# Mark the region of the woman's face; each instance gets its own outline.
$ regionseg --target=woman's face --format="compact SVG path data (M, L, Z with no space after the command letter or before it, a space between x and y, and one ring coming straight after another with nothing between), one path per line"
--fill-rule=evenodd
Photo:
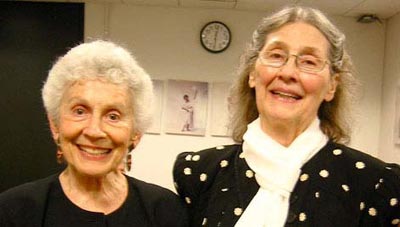
M307 73L300 71L296 64L296 57L290 56L286 64L280 67L275 67L267 66L261 63L260 58L256 61L255 70L250 74L249 81L249 86L256 89L256 102L262 124L266 125L278 123L283 123L289 125L293 125L303 131L317 116L319 107L324 100L329 101L333 99L337 81L337 76L331 76L328 63L321 71L314 73ZM266 53L266 51L276 51L290 55L309 56L327 60L328 58L329 43L322 33L314 27L308 24L300 22L285 25L279 29L267 35L265 44L260 53L260 56Z
M129 147L132 143L137 144L140 138L133 133L133 116L132 105L127 87L108 83L101 80L82 80L71 85L65 92L61 102L59 123L56 127L51 121L50 123L54 139L58 139L65 159L69 168L73 169L80 174L90 176L103 176L112 171L116 171Z

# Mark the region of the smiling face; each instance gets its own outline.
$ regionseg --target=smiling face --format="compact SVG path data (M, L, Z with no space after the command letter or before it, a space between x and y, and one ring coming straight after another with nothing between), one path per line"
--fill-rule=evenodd
M323 101L332 101L337 83L337 75L331 76L328 63L320 72L314 73L306 73L299 70L296 65L296 57L291 56L284 66L276 68L269 66L263 65L259 59L257 60L254 71L250 74L249 81L249 86L256 89L256 102L263 130L267 132L276 124L284 125L287 127L294 127L298 134L305 130L317 116L319 107ZM329 44L327 40L319 30L308 24L300 22L285 25L279 29L268 34L263 48L259 55L265 54L266 51L275 51L302 56L312 56L326 60L328 59Z
M104 176L108 173L117 169L129 147L132 143L136 145L139 141L140 137L134 134L132 105L127 87L108 83L101 80L85 80L73 83L65 92L61 102L60 111L60 118L58 124L50 123L54 140L59 141L63 156L67 163L69 168L83 175L96 177L100 176Z

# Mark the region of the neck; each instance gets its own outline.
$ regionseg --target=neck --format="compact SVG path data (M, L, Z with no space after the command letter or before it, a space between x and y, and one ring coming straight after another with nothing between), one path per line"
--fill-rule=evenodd
M68 167L60 176L61 185L66 196L76 205L81 208L89 211L105 213L106 214L111 213L122 205L126 198L128 193L128 185L125 176L119 171L111 172L104 176L98 176L94 177L80 174L71 167Z
M272 138L283 146L288 147L292 144L292 143L301 133L305 131L312 122L312 121L305 122L301 122L290 120L286 121L278 120L269 120L264 118L260 116L261 129Z

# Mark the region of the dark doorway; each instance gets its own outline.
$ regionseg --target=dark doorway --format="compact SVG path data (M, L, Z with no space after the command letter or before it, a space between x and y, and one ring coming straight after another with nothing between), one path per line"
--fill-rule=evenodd
M41 87L53 62L70 48L83 41L84 21L84 3L50 3L40 2L4 1L0 3L0 113L0 192L14 186L50 175L59 171L62 167L56 163L54 142L52 140L41 98Z

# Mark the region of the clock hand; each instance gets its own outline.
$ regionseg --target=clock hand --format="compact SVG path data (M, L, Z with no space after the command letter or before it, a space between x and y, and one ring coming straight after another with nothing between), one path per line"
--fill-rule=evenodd
M215 29L214 38L214 45L213 47L215 50L217 42L218 31L219 33L219 28L218 26L216 31Z

